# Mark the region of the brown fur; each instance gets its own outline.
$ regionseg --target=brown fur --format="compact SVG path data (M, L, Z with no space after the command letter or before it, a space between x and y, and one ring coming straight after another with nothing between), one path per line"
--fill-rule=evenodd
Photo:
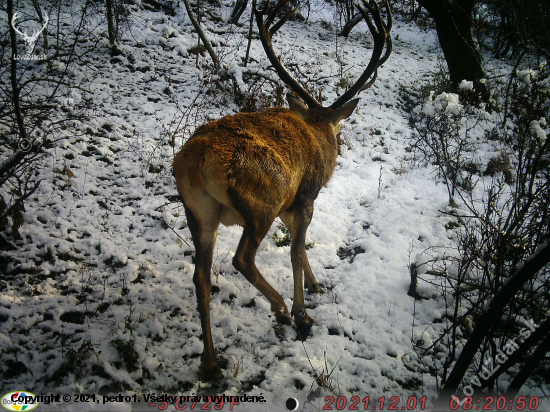
M305 248L305 235L313 213L313 202L321 189L329 180L335 167L338 148L336 135L341 121L349 116L357 104L357 99L335 110L320 107L309 109L297 99L289 97L290 110L278 108L250 114L239 114L222 118L199 127L174 159L173 168L178 190L183 199L188 223L196 250L196 259L194 279L203 334L204 350L202 357L202 370L207 378L220 378L222 374L214 351L210 327L209 303L211 286L210 269L219 222L225 225L239 224L245 228L233 260L234 266L267 297L278 320L290 324L290 315L281 295L270 286L255 266L255 253L275 218L279 215L292 234L291 258L294 278L294 300L292 310L296 324L301 331L308 331L314 321L305 312L303 293L304 282L310 292L319 292L320 288L311 271Z
M217 176L230 188L234 190L249 203L264 203L270 206L278 204L277 215L291 206L299 188L303 191L317 191L328 182L336 165L337 143L334 139L325 137L331 134L328 125L313 124L308 128L305 121L288 109L272 109L251 114L238 114L220 119L199 127L174 160L174 176L186 173L193 185L205 190L205 179L210 176ZM319 141L314 135L322 137Z

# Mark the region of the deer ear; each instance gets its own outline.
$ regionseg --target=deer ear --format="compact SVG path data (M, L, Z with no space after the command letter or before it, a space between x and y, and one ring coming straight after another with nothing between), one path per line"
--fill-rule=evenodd
M331 120L334 125L338 125L341 121L349 117L352 113L356 107L360 99L354 99L334 110L331 114Z
M307 117L308 110L309 110L307 106L299 99L289 94L287 94L287 100L290 107L291 112L292 111L303 119Z

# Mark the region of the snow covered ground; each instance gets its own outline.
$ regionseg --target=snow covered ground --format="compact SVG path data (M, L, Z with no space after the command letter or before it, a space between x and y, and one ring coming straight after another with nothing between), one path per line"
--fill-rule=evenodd
M182 207L173 198L177 193L171 170L171 159L183 142L178 134L175 147L169 146L166 132L173 129L199 92L201 71L195 68L195 57L187 52L197 41L182 3L174 16L143 10L134 13L120 44L124 54L112 60L104 46L83 67L74 68L76 77L92 79L89 87L99 108L91 122L79 125L81 136L68 135L52 149L40 172L44 182L26 205L17 260L21 263L5 276L0 301L0 355L5 373L0 385L2 392L27 390L37 394L215 394L264 396L266 403L242 404L234 410L283 411L288 397L298 398L301 410L322 410L329 395L352 396L375 400L399 396L399 409L410 396L427 397L429 405L436 395L436 380L423 367L410 339L429 341L432 321L442 318L444 303L436 298L416 302L407 295L410 279L408 264L426 247L452 245L452 233L443 227L450 220L439 212L447 206L447 192L430 167L411 168L406 150L411 132L399 92L417 86L435 68L440 57L436 34L396 21L393 31L394 49L373 87L362 94L358 108L345 125L343 133L350 144L343 147L334 176L318 197L307 240L315 243L308 253L314 274L323 286L324 294L305 296L308 313L316 320L309 338L302 343L291 326L278 327L270 313L268 301L232 267L231 260L242 231L239 227L220 227L213 268L213 284L220 289L212 296L211 313L214 344L221 357L227 360L224 381L217 385L197 380L202 346L193 282L192 246ZM319 8L313 11L308 26L290 21L276 36L275 47L288 60L311 63L325 76L336 75L335 35L320 24L335 19L327 9ZM271 236L283 236L277 219L257 254L257 267L291 307L293 292L289 246L278 247ZM365 26L356 27L349 39L338 38L338 47L351 77L356 78L368 60L370 39ZM242 40L246 25L234 33L225 33L224 24L207 26L210 37L234 73L247 46ZM252 68L268 66L258 40L251 45ZM236 105L209 108L204 117L215 118L236 112ZM323 95L329 103L336 97L335 78L324 87ZM63 103L69 107L86 93L72 92ZM230 3L226 1L221 16L228 18ZM318 387L321 379L333 390ZM185 130L185 137L194 131L193 124ZM68 178L65 167L75 176Z

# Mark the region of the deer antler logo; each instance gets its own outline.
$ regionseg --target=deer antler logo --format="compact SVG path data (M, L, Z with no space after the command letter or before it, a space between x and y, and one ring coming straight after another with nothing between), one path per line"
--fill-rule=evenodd
M23 39L26 43L26 55L29 56L33 53L37 40L39 36L46 27L49 21L49 18L47 14L44 14L44 23L41 29L33 29L33 33L30 37L27 33L27 30L22 31L18 29L16 25L16 21L18 16L18 11L13 15L11 23L13 28L18 34L22 36Z

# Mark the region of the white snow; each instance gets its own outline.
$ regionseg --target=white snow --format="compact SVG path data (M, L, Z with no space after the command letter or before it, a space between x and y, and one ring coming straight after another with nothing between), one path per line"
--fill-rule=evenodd
M436 395L439 382L422 364L422 354L413 347L413 341L428 347L438 335L430 325L445 314L445 302L436 298L416 301L408 295L410 257L416 257L418 274L427 271L427 257L421 253L431 246L451 246L454 241L441 213L449 198L444 184L437 184L433 166L411 168L406 164L408 143L412 130L399 99L400 90L415 87L435 68L440 54L435 33L396 21L392 33L394 39L392 56L379 70L376 84L362 95L358 108L341 130L351 147L343 150L332 179L319 195L307 240L315 243L308 253L314 274L323 286L324 294L306 296L306 308L315 321L310 337L302 343L291 326L277 327L266 299L230 264L242 231L239 227L220 227L211 280L219 289L210 302L214 345L227 364L222 388L211 387L197 378L203 342L193 283L193 248L182 205L173 198L177 194L170 161L183 142L202 122L237 112L232 101L194 113L193 106L214 98L203 95L195 100L208 78L195 64L196 55L187 53L197 40L181 1L174 16L137 10L121 40L126 61L112 64L107 49L99 46L88 66L79 68L75 77L92 79L89 93L72 91L58 103L70 107L91 96L100 109L91 121L80 124L81 135L66 135L62 143L49 150L48 162L38 170L43 180L37 192L26 204L19 252L21 283L5 285L0 299L0 351L3 362L22 362L28 370L0 384L3 393L21 389L43 394L119 392L127 395L148 393L262 395L266 404L241 404L237 410L284 411L287 398L296 396L305 411L322 409L329 391L317 388L316 376L324 374L336 393L364 398L427 396L429 405ZM297 61L311 77L334 76L322 89L328 104L338 97L334 85L339 68L335 54L335 34L320 27L320 18L334 18L321 2L311 13L309 25L289 21L274 38L274 46L285 62ZM277 247L271 237L284 238L277 219L257 253L256 265L291 308L293 288L289 246ZM246 48L246 25L230 34L207 25L208 35L242 92L247 92L240 63ZM372 43L365 24L356 27L349 39L338 38L338 50L354 80L363 71ZM464 109L455 93L441 93L417 109L432 117L441 110L456 115ZM55 381L53 376L66 359L68 349L78 352L88 339L91 344L78 366L74 364ZM272 76L259 41L252 41L251 67ZM129 368L119 349L127 344L136 354L136 370ZM185 116L174 147L170 146L168 137ZM546 139L542 121L533 122L530 129ZM341 248L359 251L352 259L337 256ZM88 313L80 323L69 320L74 313ZM225 1L220 14L227 20L231 8ZM528 83L532 72L522 71L517 74ZM59 172L67 167L75 177ZM467 81L460 88L472 90Z
M545 141L547 137L545 132L542 127L546 125L546 123L545 119L544 119L537 120L533 120L530 124L530 131L536 134L538 138L541 142Z
M532 79L536 76L536 71L532 69L526 69L522 70L516 72L517 75L524 83L528 85L530 84Z
M473 81L462 80L459 86L459 89L464 90L473 90Z
M426 115L431 117L435 116L439 112L443 112L453 114L458 114L464 107L460 104L458 95L454 93L446 93L444 92L433 98L434 93L431 92L430 96L422 108L422 112ZM418 113L420 109L417 108L416 111Z

